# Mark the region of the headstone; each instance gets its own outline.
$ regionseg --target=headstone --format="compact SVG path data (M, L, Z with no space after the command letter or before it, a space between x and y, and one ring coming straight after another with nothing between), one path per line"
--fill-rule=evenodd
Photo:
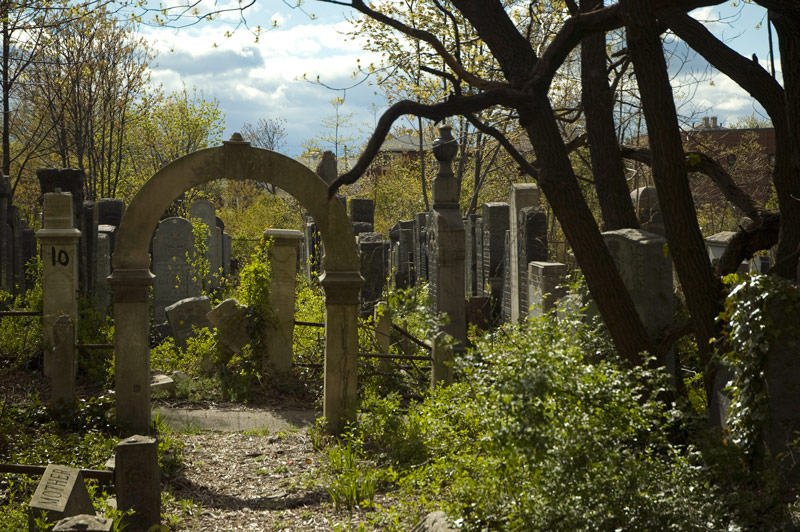
M354 235L358 235L364 233L373 232L373 224L365 222L352 222L353 229Z
M206 318L211 325L217 329L217 340L219 344L229 352L235 354L241 352L242 348L250 342L250 337L248 333L248 327L249 321L247 315L247 308L234 299L230 298L223 301L206 314Z
M222 269L222 233L216 223L215 206L208 200L202 198L194 201L190 207L190 217L192 220L199 219L206 227L208 232L206 239L207 249L206 259L208 260L210 269L208 282L210 286L218 287L220 283L220 277Z
M374 226L374 202L372 199L362 198L351 198L349 201L349 214L352 222L363 222Z
M361 288L361 309L362 315L372 315L375 304L383 297L383 291L387 275L387 266L384 260L385 250L385 243L380 233L363 233L357 237L357 241L361 260L361 274L365 281Z
M62 315L55 322L53 326L53 337L51 383L51 393L50 404L57 409L68 409L72 407L75 401L75 380L77 368L77 359L75 355L75 339L76 335L74 323L68 316Z
M157 453L157 444L155 438L145 436L135 435L123 440L117 445L114 474L118 509L123 513L133 510L132 514L125 516L123 521L126 525L126 530L147 531L153 526L160 524L161 507L160 476Z
M413 254L413 221L399 221L390 231L390 237L397 245L393 247L395 255L395 261L393 273L395 288L407 288L414 285Z
M509 204L496 202L494 203L487 203L482 206L483 244L483 265L484 285L488 287L488 293L484 294L492 298L493 320L500 316L503 290L505 255L505 235L509 227Z
M90 298L94 291L96 276L94 269L95 267L97 252L98 219L98 209L96 203L92 201L84 201L82 207L81 227L79 227L81 234L80 248L81 252L80 270L81 280L81 292L84 297Z
M331 151L326 150L321 154L315 172L321 178L329 185L338 177L337 160L336 155Z
M113 528L113 520L109 518L99 516L84 514L66 518L59 521L52 530L55 532L111 532Z
M43 227L36 234L41 249L42 271L43 317L45 350L44 361L44 372L47 377L52 377L54 340L53 329L56 321L63 315L67 316L77 328L78 318L78 273L77 260L80 232L73 227L74 219L72 214L73 200L69 193L48 193L44 195L43 216Z
M193 255L194 241L191 222L183 218L172 217L159 222L153 242L153 251L152 255L153 265L152 270L156 277L153 287L154 320L160 322L166 320L165 307L183 299L200 296L201 291L199 282L193 276L188 257Z
M151 392L161 392L166 393L170 395L174 394L175 390L175 385L174 380L170 377L166 375L162 374L156 374L152 376L150 386Z
M77 228L81 228L80 218L82 215L82 206L84 199L84 185L85 175L83 171L79 169L52 169L38 169L36 172L40 187L42 198L48 193L55 193L58 189L62 193L70 193L72 198L72 207L73 223L72 227Z
M12 294L18 294L24 292L25 280L25 275L24 260L22 248L22 230L26 225L19 215L18 209L13 205L8 208L8 222L10 231L11 243Z
M630 197L639 222L642 230L662 236L665 236L665 229L656 188L652 186L641 187L631 192Z
M482 330L486 330L489 328L491 321L491 306L490 298L486 296L474 296L467 299L467 321L469 325L473 325Z
M501 302L502 316L503 321L510 321L512 318L512 279L514 272L510 267L510 263L513 259L511 252L511 248L516 246L511 246L511 231L507 230L505 235L504 244L505 255L504 259L503 278L503 289Z
M118 226L111 225L107 224L100 224L97 226L98 234L103 234L107 236L109 244L110 252L112 256L116 248L116 240L117 230Z
M428 267L427 244L427 233L429 213L417 213L414 218L413 241L414 268L416 275L416 281L421 282L427 282L429 278Z
M33 522L46 511L46 522L54 523L66 517L82 514L95 514L94 510L80 470L67 466L51 464L46 467L29 504L29 530L38 530Z
M566 281L567 268L566 264L540 261L531 261L528 266L528 284L530 312L530 317L541 317L555 308L559 300L566 295L566 287L562 286Z
M634 229L622 229L603 233L603 237L626 287L630 294L637 312L651 340L658 339L664 328L672 323L674 310L673 293L672 260L667 247L666 239L656 234ZM672 353L667 355L666 365L670 374L674 375L674 361Z
M477 262L476 222L480 215L470 214L464 219L466 243L465 244L465 284L466 294L467 298L477 295L478 288L477 283Z
M530 309L528 279L528 266L530 262L535 261L545 262L548 258L547 223L546 211L539 207L525 207L519 211L518 224L517 255L519 263L518 268L519 275L512 278L512 291L516 292L519 302L520 319L527 317Z
M172 333L178 347L185 347L188 339L194 336L194 329L210 328L211 324L207 317L207 313L211 311L210 299L206 296L196 296L180 300L166 307L165 310L166 317L172 329Z
M125 211L125 202L121 199L102 198L97 201L98 220L98 224L103 224L108 225L119 226Z
M750 272L761 274L767 274L772 264L769 256L755 255L750 261Z
M97 250L95 265L93 270L95 275L93 300L94 308L99 312L104 313L109 307L111 293L107 278L111 273L111 248L109 235L105 233L98 233L96 238Z
M295 293L297 266L297 249L302 241L302 233L296 230L280 229L269 229L263 233L264 238L271 241L267 253L271 269L270 284L270 303L274 313L274 320L270 320L264 338L265 351L262 366L265 370L271 369L279 373L284 373L290 371L292 363L295 308Z
M475 218L474 222L475 273L475 295L479 297L487 296L483 256L483 219L480 215Z
M517 322L521 315L527 314L527 310L520 305L520 296L525 285L522 281L523 271L527 271L527 261L521 261L519 255L519 247L517 243L520 236L519 220L521 211L525 208L538 206L540 194L538 187L535 183L517 183L511 185L509 200L509 228L510 232L509 239L509 260L508 264L510 277L510 300L509 304L511 321Z

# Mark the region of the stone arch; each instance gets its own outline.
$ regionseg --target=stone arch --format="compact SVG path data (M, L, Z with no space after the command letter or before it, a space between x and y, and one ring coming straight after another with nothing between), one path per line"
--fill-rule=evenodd
M325 245L321 282L326 298L325 387L323 413L331 430L338 431L352 418L356 405L357 316L359 291L363 280L360 274L360 262L352 226L340 201L329 197L327 184L313 172L293 159L268 150L253 147L236 135L219 146L194 152L172 162L161 169L142 186L129 205L118 229L116 249L113 256L114 272L109 278L114 294L115 340L115 395L117 419L120 425L137 433L150 430L151 416L149 381L149 290L154 277L150 270L149 242L160 216L183 193L196 186L218 179L255 180L277 186L296 198L315 220Z

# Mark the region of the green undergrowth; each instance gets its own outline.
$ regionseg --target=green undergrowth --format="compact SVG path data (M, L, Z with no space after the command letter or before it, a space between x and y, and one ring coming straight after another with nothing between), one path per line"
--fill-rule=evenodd
M371 507L373 525L383 530L406 530L426 512L442 509L461 530L565 531L718 530L792 530L786 504L747 488L754 477L742 459L743 449L698 426L690 404L663 402L671 386L667 373L659 369L630 368L616 355L605 335L579 315L565 315L558 321L552 316L502 328L478 339L473 349L457 362L458 381L406 406L399 395L371 388L363 395L357 422L327 451L339 461L329 460L327 488L335 505L345 508ZM736 510L742 503L741 491L760 501L751 505L774 512L744 515ZM383 508L374 501L374 492L391 492L394 505ZM324 440L317 436L314 441L323 446Z

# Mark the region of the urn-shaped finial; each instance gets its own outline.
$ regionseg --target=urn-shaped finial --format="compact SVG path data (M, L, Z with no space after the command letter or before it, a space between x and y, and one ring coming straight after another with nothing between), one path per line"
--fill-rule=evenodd
M433 153L438 162L451 162L457 153L458 147L452 134L452 127L448 125L439 127L439 137L433 141Z

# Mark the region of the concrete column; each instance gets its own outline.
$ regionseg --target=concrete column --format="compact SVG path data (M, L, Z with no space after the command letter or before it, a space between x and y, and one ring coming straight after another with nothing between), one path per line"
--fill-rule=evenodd
M323 415L326 419L328 431L335 433L341 432L349 421L354 421L357 404L358 313L360 288L364 281L358 271L325 271L319 280L325 292L326 304L325 327L326 340L325 349L325 367L323 401Z
M510 281L510 318L513 323L519 322L520 316L527 314L527 309L520 309L520 290L527 289L520 281L521 276L519 254L517 242L519 237L519 213L524 207L538 206L540 194L538 187L535 183L519 183L511 185L509 200L509 225L510 235L509 240L510 262L505 266L509 269Z
M77 300L78 296L78 262L77 249L81 232L74 227L72 208L73 201L71 193L46 193L44 197L43 214L43 228L36 233L40 245L42 268L44 347L44 375L53 378L53 348L55 344L53 333L54 323L63 315L67 316L77 328L78 318Z
M121 269L117 268L108 279L113 292L114 315L115 321L115 394L116 412L118 424L131 432L148 433L151 429L149 323L150 325L149 292L155 276L147 269Z
M157 443L154 437L135 435L122 440L116 447L114 474L118 509L124 513L133 509L133 514L124 518L125 530L146 531L160 524L160 474L157 455Z
M437 247L436 259L430 268L436 268L434 279L436 283L434 301L435 311L447 315L448 323L441 328L453 337L460 346L466 343L465 284L465 229L458 202L459 196L458 184L452 170L452 162L458 148L449 126L439 127L440 136L433 143L434 154L439 164L439 170L432 183L433 199L433 212L432 221L433 241Z
M297 268L297 251L303 239L301 231L282 229L269 229L262 234L264 238L270 240L267 253L271 271L270 284L270 303L274 312L275 322L268 320L264 341L266 351L262 360L263 371L271 370L284 373L290 370L292 362L294 319L295 315L295 292Z

